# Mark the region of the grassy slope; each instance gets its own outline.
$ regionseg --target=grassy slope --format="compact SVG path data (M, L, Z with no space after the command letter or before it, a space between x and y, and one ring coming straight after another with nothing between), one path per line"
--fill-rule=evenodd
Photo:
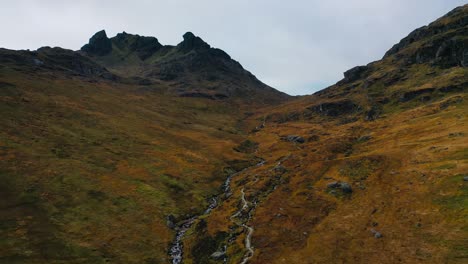
M109 260L114 263L141 263L146 260L158 263L166 259L168 246L174 234L166 225L166 217L171 214L180 220L187 214L200 211L206 203L206 198L217 191L225 176L222 172L224 161L241 157L231 149L243 136L238 132L237 110L226 104L202 99L166 97L158 90L164 90L165 86L147 87L128 86L103 81L93 82L85 78L73 77L57 72L16 71L11 66L0 69L1 87L0 107L2 128L0 132L0 161L1 217L0 263L63 263L99 263Z
M465 245L468 234L467 185L463 178L468 168L468 144L466 139L468 107L466 103L468 99L465 93L450 93L423 103L416 99L397 108L388 108L378 120L369 122L359 115L355 122L342 122L350 117L331 119L315 115L309 119L284 122L267 122L265 128L248 138L260 145L257 155L267 160L266 165L237 176L233 183L233 196L229 199L207 219L209 231L214 238L220 232L239 232L236 242L229 247L230 263L237 263L244 252L244 234L242 229L228 229L233 224L229 218L239 207L240 191L244 187L248 200L260 199L249 224L255 228L252 240L256 251L251 263L399 263L463 263L468 256ZM334 181L343 181L351 184L353 192L350 196L339 192L332 194L326 185ZM282 141L280 137L291 134L303 136L308 142L301 144ZM252 127L258 125L271 110L253 117ZM284 174L278 173L274 168L279 160L285 160L282 164L288 171ZM293 103L284 109L284 116L299 109ZM372 229L382 233L384 238L373 238ZM321 99L316 97L312 102L319 103ZM462 70L456 67L455 72Z
M241 206L240 199L241 189L245 190L248 202L258 199L257 206L248 225L255 228L252 240L255 253L250 263L466 263L468 252L466 248L468 233L468 183L462 179L468 168L467 116L468 112L467 97L468 69L461 67L444 68L427 64L408 64L404 59L424 42L415 42L399 53L403 59L392 56L371 64L366 77L338 84L311 96L306 96L282 105L259 110L249 120L251 130L266 120L265 128L248 136L251 141L259 143L257 155L267 160L264 166L247 171L233 179L233 195L206 219L208 232L213 239L224 233L238 234L235 241L228 246L229 263L238 263L244 254L245 229L234 226L230 218ZM327 116L317 110L322 104L348 100L360 106L350 111L344 111L337 116ZM348 194L327 188L328 183L342 181L351 184L354 193ZM300 135L307 141L303 145L280 139L287 135ZM373 107L379 113L374 122L365 119ZM410 99L406 93L430 89ZM280 160L286 173L274 169ZM372 230L380 232L384 237L375 239ZM198 243L192 241L190 246L195 249ZM447 23L446 17L436 23ZM222 239L217 246L227 244ZM440 88L457 87L448 91Z

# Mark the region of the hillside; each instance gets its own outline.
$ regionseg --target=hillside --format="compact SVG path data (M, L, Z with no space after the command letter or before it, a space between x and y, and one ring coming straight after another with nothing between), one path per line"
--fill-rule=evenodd
M44 47L34 51L17 51L0 49L0 82L1 108L0 154L1 236L0 263L100 263L108 261L124 263L159 262L168 261L167 250L173 238L173 225L187 216L204 210L211 196L217 192L230 170L235 170L250 162L232 149L245 137L240 121L244 118L244 110L288 99L286 95L266 86L236 64L237 73L226 72L210 82L222 84L236 78L236 93L222 98L208 96L191 96L174 92L179 89L188 94L191 89L180 85L183 80L191 87L204 78L200 72L190 72L186 75L195 78L171 81L164 78L148 77L143 73L126 75L105 63L99 58L80 51ZM221 92L205 86L207 92ZM247 79L238 79L241 74Z
M466 179L468 166L466 130L468 74L466 59L468 54L468 5L458 8L431 24L415 31L387 52L383 59L345 72L343 80L311 96L305 96L278 106L258 110L248 121L252 132L248 138L250 145L258 146L254 155L264 158L265 162L236 176L231 185L232 196L225 200L220 208L201 220L194 232L187 240L194 263L215 263L209 252L226 252L230 263L310 263L466 263L468 256L466 248L468 233L468 184ZM206 249L206 254L198 253Z
M351 69L336 84L312 95L291 97L265 85L222 50L216 49L191 33L186 33L177 46L162 45L156 38L123 33L111 38L103 31L96 33L80 51L46 47L33 51L0 50L0 234L0 263L321 263L466 263L468 229L468 155L467 126L468 50L468 4L454 10L434 22L411 33L388 51L381 60Z

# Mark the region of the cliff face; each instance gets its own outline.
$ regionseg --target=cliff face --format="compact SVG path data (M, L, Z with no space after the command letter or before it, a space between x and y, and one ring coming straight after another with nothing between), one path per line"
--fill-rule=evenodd
M393 47L385 54L384 58L392 56L397 59L405 59L407 63L429 63L443 67L448 67L459 66L468 67L468 22L467 7L463 6L455 9L443 17L432 23L415 30Z

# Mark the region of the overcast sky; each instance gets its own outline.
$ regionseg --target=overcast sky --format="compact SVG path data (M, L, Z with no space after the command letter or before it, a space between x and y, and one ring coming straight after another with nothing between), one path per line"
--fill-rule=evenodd
M98 0L67 1L63 0L17 0L1 2L0 27L1 31L0 47L15 49L36 49L42 46L56 46L77 50L97 31L105 29L109 37L123 31L130 33L157 37L161 43L174 45L180 42L184 33L190 30L213 46L224 50L265 83L290 94L309 94L326 87L342 78L342 72L356 65L362 65L381 58L390 47L416 28L427 24L459 5L467 4L466 0L277 0Z

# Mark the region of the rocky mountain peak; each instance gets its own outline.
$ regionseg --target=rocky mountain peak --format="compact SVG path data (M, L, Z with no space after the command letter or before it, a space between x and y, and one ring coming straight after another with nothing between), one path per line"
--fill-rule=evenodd
M111 40L107 37L105 30L101 30L93 35L90 39L88 44L84 45L81 49L81 50L93 55L97 55L100 56L108 54L112 49L112 44Z
M210 45L208 44L199 37L194 35L192 32L188 32L183 35L183 39L184 39L178 46L179 50L183 51L184 52L188 52L192 50L196 50L209 49Z
M384 58L394 56L398 59L403 57L409 63L429 63L438 65L445 68L457 66L468 67L468 61L468 28L468 4L457 8L430 24L419 28L415 30L396 44L385 54Z
M158 39L154 37L150 37L130 34L123 32L122 33L118 33L115 37L111 38L112 42L119 48L123 50L127 50L131 52L136 52L139 58L143 60L147 59L149 57L159 50L163 45L159 43Z

